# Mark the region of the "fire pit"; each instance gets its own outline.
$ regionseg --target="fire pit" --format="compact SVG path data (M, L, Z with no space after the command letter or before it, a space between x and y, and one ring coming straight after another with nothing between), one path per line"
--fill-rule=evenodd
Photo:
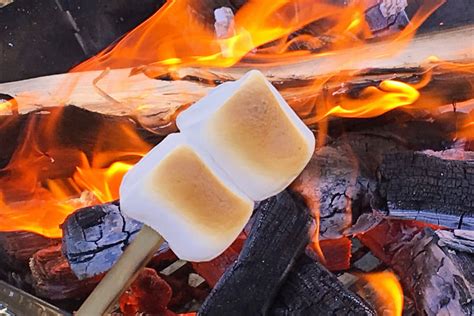
M474 306L474 66L472 6L466 1L354 1L221 1L215 0L149 1L140 9L130 0L105 9L100 1L91 6L53 1L40 10L34 4L19 0L0 2L0 17L12 34L0 35L3 58L1 69L21 69L16 74L1 73L0 79L0 148L0 310L16 315L56 315L74 313L124 252L144 225L122 213L119 191L123 176L166 136L177 131L176 117L221 84L239 79L251 69L259 69L315 135L317 145L308 165L285 191L257 203L250 220L236 240L219 257L205 263L180 260L165 241L112 308L114 313L168 315L412 315L472 315ZM31 42L35 50L58 60L53 64L20 54L30 38L39 39ZM46 26L41 33L24 25L20 12L34 12L34 22ZM86 21L99 8L104 9L106 18L99 14ZM60 45L67 45L71 54L62 53ZM51 21L58 21L62 27L51 28ZM108 34L93 33L103 27ZM47 46L56 35L59 40Z

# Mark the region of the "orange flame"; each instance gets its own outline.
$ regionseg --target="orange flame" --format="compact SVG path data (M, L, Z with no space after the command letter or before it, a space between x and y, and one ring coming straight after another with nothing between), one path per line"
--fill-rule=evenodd
M61 230L59 226L70 213L79 208L102 202L110 201L118 198L118 190L123 174L151 148L143 141L128 124L115 124L114 140L105 135L106 131L99 131L93 150L82 149L76 145L67 145L61 142L57 134L51 133L61 125L62 111L58 110L50 113L49 116L33 115L27 127L23 141L12 157L9 164L0 172L5 175L0 178L0 231L27 230L51 237L61 237Z
M413 87L408 84L402 82L390 80L385 80L377 87L372 86L365 88L357 99L342 99L339 104L330 109L324 116L354 117L365 118L378 116L399 107L413 104L420 96L419 92Z
M383 310L383 315L398 316L402 316L403 306L403 291L399 281L395 274L391 272L385 271L386 272L369 273L360 275L362 279L366 281L368 284L375 292L379 302L382 305L380 309Z
M373 37L365 20L363 1L353 1L348 6L334 5L331 1L299 0L249 0L235 15L235 28L228 38L217 39L211 23L196 13L206 9L200 0L169 0L158 12L128 34L116 44L74 68L72 72L111 68L137 67L134 72L142 71L150 77L170 75L181 67L229 67L239 63L258 68L266 65L285 64L311 59L333 57L335 52L346 48L363 47L367 39ZM0 231L23 230L33 231L51 237L58 237L62 234L59 225L67 215L77 208L118 198L118 187L123 175L151 146L143 142L131 127L124 125L113 132L114 140L110 139L108 130L100 131L90 149L64 143L56 129L62 122L62 111L52 111L47 118L42 115L33 115L24 133L22 141L6 167L0 171ZM406 107L414 103L419 96L417 87L387 79L377 87L366 88L361 94L359 99L338 98L336 103L329 102L318 109L316 119L322 132L329 116L356 117L373 117L398 107ZM367 49L350 60L341 60L334 58L332 70L348 69L352 62L393 54L402 49L415 32L418 26L444 1L432 0L427 2L413 18L409 26L385 44L382 51L374 51ZM76 77L73 81L62 85L55 96L59 101L74 90ZM294 33L306 26L316 28L318 36ZM314 82L310 88L320 92L328 78L320 82ZM318 147L324 143L324 133L318 133ZM0 108L11 109L12 103L2 102ZM324 38L330 38L330 44L325 43Z
M195 12L204 11L209 13L210 9L198 0L169 0L163 7L147 20L128 34L113 47L103 51L96 56L75 67L73 71L95 70L99 69L135 67L147 65L143 70L152 77L157 77L181 67L230 67L246 57L254 60L253 66L271 63L286 63L307 58L317 58L322 56L307 49L290 50L291 44L298 42L310 43L309 47L320 46L322 40L303 34L294 37L290 35L304 26L317 22L321 24L318 28L319 38L331 38L330 51L363 45L365 40L373 36L365 20L365 7L363 1L353 1L345 6L335 4L330 1L298 0L250 0L235 13L235 28L229 38L218 39L211 24ZM402 49L424 20L445 1L433 0L427 2L414 16L410 25L393 39L380 54L391 54ZM367 52L368 56L357 56L358 59L368 58L373 53Z

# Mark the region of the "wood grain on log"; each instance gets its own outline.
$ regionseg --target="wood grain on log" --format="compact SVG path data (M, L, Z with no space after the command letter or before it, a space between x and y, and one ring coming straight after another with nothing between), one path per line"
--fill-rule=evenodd
M474 152L452 151L438 152L426 151L424 152L403 152L386 155L380 169L381 177L380 191L382 198L386 200L388 215L394 217L417 220L447 227L454 228L474 230Z
M108 271L121 255L124 249L133 239L142 226L142 223L126 217L120 212L118 200L117 202L108 203L81 209L72 214L67 218L62 226L63 232L63 252L76 276L81 279L90 277Z
M237 79L255 65L222 69L181 69L174 75L185 80L168 81L151 79L141 73L130 76L131 69L112 70L106 76L100 71L56 75L10 83L0 84L0 93L9 95L15 98L20 113L26 113L46 107L59 106L70 104L99 113L110 115L136 117L145 127L158 128L170 122L176 109L194 102L207 93L215 82ZM261 69L280 89L285 97L290 103L303 103L309 100L314 100L321 92L313 89L310 83L319 78L345 70L349 73L357 73L349 69L381 68L385 68L385 75L375 75L365 72L349 80L334 80L328 88L332 91L339 91L350 82L367 86L379 84L372 79L396 79L408 81L418 80L426 70L418 68L408 71L399 67L419 66L434 53L442 60L467 60L474 59L474 55L468 46L464 51L458 44L470 42L465 39L472 37L474 26L468 26L462 28L423 36L412 41L400 55L386 57L387 43L375 43L360 47L336 52L332 54L311 60L279 66L268 66ZM438 99L443 104L472 98L472 92L469 88L472 81L472 73L438 73L434 70L432 83L426 87L418 103L434 102ZM10 114L12 109L4 105L0 114ZM291 89L295 84L307 86L305 89ZM354 56L367 56L350 63ZM344 89L338 95L350 92ZM345 71L341 77L347 78ZM405 72L400 77L399 72Z
M358 296L345 288L340 281L317 262L304 254L298 261L289 274L288 278L282 286L268 315L282 316L305 315L375 315L373 309Z
M33 254L39 250L54 245L59 244L59 239L51 239L34 233L23 231L15 231L13 232L0 232L0 262L4 268L8 268L14 271L21 271L28 267L28 263ZM0 272L4 272L5 269L0 269Z
M310 228L312 224L312 219L305 205L288 191L284 191L278 195L262 202L257 209L256 217L250 233L236 262L225 272L201 307L199 315L258 315L265 314L270 307L272 301L298 255L302 253L310 238Z
M400 278L405 290L415 301L417 310L420 314L429 315L471 315L474 310L474 259L472 243L465 238L459 236L464 234L458 232L458 236L451 235L447 239L444 232L422 227L409 221L390 220L384 222L372 230L359 236L361 240L377 257L381 259L393 269ZM469 252L462 251L455 247L450 246L455 239L469 248Z
M66 259L61 252L61 245L55 245L40 250L33 255L30 261L30 267L32 274L34 291L38 296L52 300L63 300L68 299L78 301L85 298L92 290L99 281L102 276L80 280L75 275L71 269Z

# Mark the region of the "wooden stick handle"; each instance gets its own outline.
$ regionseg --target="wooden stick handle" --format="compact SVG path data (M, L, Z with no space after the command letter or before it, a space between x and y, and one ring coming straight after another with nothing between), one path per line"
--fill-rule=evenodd
M160 247L164 240L157 232L145 224L131 244L127 247L122 255L101 281L75 314L78 316L98 316L106 314L113 306L120 296L134 280L140 271L149 261L153 255Z

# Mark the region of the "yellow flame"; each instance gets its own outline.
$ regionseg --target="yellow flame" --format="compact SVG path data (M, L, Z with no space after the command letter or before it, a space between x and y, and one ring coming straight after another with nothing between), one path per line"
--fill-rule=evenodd
M378 297L383 305L384 311L384 316L401 316L403 309L403 291L398 279L395 274L391 272L386 271L384 272L370 273L362 275L361 276L370 286L376 293Z
M339 104L329 110L325 115L326 116L352 117L367 118L378 116L397 108L412 104L419 98L420 94L416 89L408 84L399 81L389 80L385 80L377 87L371 86L364 89L364 90L357 99L343 98Z

